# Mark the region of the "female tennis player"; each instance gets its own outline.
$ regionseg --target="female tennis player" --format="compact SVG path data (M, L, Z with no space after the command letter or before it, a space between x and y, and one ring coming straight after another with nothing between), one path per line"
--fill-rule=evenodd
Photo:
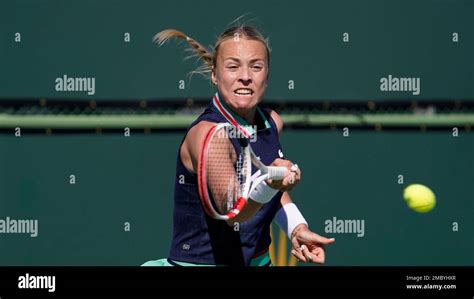
M155 36L155 40L160 46L172 38L183 39L204 64L197 72L210 74L211 81L218 89L205 110L190 126L178 150L174 197L173 232L172 244L168 258L147 262L142 266L167 265L180 266L195 265L266 266L271 265L268 250L271 242L270 229L271 222L275 219L279 226L286 231L293 247L292 253L299 261L323 264L325 260L324 245L331 244L334 240L323 237L309 230L307 223L288 193L298 184L301 178L301 171L297 165L284 159L279 139L283 126L282 120L275 111L262 109L258 105L262 100L267 86L269 74L270 50L267 40L254 28L249 26L237 26L228 29L221 34L212 53L195 40L181 32L173 29L164 30ZM255 186L242 206L237 209L233 206L227 207L232 211L226 214L226 203L213 192L214 203L206 207L203 203L203 196L208 193L203 189L225 175L225 170L219 169L221 174L210 178L203 186L201 174L205 164L216 159L210 157L204 162L207 153L213 150L204 151L217 124L226 123L254 141L250 143L252 152L265 165L287 168L284 176L277 179L263 180ZM233 153L226 155L236 163L235 150L231 147ZM233 192L226 190L226 196ZM215 218L219 216L227 221Z

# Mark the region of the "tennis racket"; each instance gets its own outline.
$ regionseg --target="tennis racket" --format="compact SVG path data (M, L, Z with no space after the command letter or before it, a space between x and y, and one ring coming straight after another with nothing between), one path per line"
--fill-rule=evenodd
M267 179L281 180L287 175L288 171L287 167L266 166L258 159L253 151L247 138L232 137L231 133L238 129L227 123L220 123L211 128L207 134L204 143L198 162L198 186L199 194L205 210L208 215L215 219L224 220L230 220L239 214L247 203L249 196L258 184ZM252 165L258 170L252 174Z

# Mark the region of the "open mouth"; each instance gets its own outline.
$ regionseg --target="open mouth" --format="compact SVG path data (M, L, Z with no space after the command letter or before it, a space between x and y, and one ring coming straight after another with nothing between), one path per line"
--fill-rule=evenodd
M235 90L234 89L234 94L241 96L250 96L254 94L254 91L252 89L246 88L240 88Z

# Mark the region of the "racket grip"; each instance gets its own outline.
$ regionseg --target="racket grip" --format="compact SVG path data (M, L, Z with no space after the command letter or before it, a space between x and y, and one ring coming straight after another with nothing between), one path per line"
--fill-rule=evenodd
M268 179L282 180L280 179L282 179L287 175L288 171L289 170L285 167L269 166L267 167Z

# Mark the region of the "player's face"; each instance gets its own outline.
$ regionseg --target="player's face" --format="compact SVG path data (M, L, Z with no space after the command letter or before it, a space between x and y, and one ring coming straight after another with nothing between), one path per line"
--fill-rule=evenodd
M251 40L244 38L230 38L220 44L216 61L212 74L212 81L217 84L219 92L226 104L239 114L246 115L248 111L253 111L257 105L262 100L267 84L268 69L266 47L262 42L255 40Z

